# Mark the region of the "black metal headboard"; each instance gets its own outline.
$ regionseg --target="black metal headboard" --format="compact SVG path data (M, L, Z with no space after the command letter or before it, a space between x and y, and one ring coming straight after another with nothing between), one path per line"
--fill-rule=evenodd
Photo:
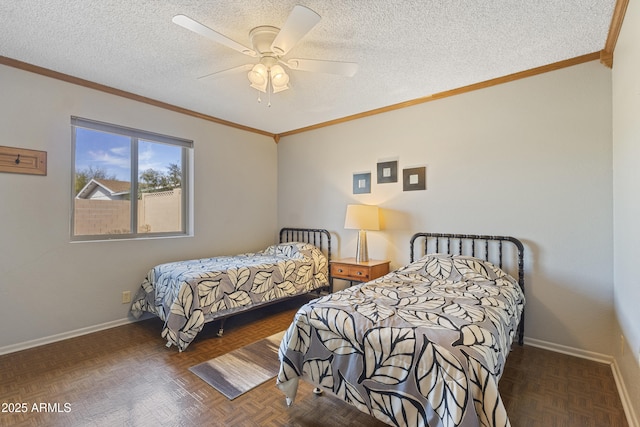
M281 228L279 235L279 243L294 242L303 242L312 244L320 249L327 256L327 260L331 261L331 236L328 230L324 229L292 228Z
M524 293L524 246L519 239L508 236L500 236L430 233L415 233L410 240L410 259L412 263L416 259L415 252L417 247L421 248L420 252L422 256L428 253L444 253L456 255L468 255L483 259L503 268L507 251L514 254L517 260L517 273L512 276L517 277L520 287ZM518 332L518 342L522 346L524 335L524 312L523 312Z

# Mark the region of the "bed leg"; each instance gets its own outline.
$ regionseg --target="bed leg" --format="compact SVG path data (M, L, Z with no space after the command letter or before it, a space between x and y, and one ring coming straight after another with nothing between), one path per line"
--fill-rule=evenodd
M323 391L320 388L316 387L313 389L313 393L317 395L322 395Z
M220 321L219 331L218 329L217 335L218 337L222 337L223 336L224 328L224 319Z

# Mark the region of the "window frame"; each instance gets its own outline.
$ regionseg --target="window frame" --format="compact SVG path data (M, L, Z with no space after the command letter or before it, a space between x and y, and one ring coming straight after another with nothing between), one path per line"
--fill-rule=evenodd
M71 241L94 241L140 239L167 237L181 237L188 236L191 228L190 219L191 194L190 189L191 166L190 161L194 143L190 140L94 120L71 116L72 149L71 158L71 198L70 233ZM75 235L75 205L76 145L76 128L82 128L90 130L114 134L130 138L130 174L130 196L131 203L130 212L130 233L109 234ZM132 196L138 194L139 180L139 172L138 168L139 158L138 147L141 140L151 142L181 147L181 230L168 232L138 232L138 203L132 203L138 198Z

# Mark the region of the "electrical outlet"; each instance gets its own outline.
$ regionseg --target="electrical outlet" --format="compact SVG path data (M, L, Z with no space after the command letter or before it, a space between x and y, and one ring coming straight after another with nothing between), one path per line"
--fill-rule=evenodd
M122 294L122 304L130 303L131 301L131 292L129 291L123 291Z

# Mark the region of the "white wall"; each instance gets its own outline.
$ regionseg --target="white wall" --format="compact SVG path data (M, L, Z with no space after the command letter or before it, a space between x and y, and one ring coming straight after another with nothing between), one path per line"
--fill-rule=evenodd
M121 291L129 290L134 294L147 271L157 263L173 260L255 250L272 243L277 233L277 146L271 138L242 131L0 65L0 113L1 145L48 151L48 176L0 173L0 353L83 328L93 328L127 319L128 305L121 304ZM194 220L195 232L193 237L149 240L70 243L69 230L71 179L71 115L83 117L194 140L195 148Z
M616 345L616 360L627 382L628 401L635 403L636 425L640 416L640 311L638 307L640 300L640 275L638 271L638 261L640 257L640 167L640 44L640 3L636 0L629 2L622 29L615 51L613 73L613 126L614 196L614 268L615 302L619 327L616 339L622 334L626 337L624 346Z
M612 235L611 71L596 61L465 94L283 138L278 145L279 225L322 226L337 234L337 256L354 256L357 231L343 229L345 208L348 203L380 204L384 211L386 230L369 233L369 257L391 259L393 268L409 261L408 239L414 231L424 231L514 235L526 244L527 318L525 336L530 339L610 356L614 329ZM427 165L427 191L403 192L401 184L376 184L376 161L398 158L400 168ZM371 195L352 195L352 173L372 170L373 182Z

